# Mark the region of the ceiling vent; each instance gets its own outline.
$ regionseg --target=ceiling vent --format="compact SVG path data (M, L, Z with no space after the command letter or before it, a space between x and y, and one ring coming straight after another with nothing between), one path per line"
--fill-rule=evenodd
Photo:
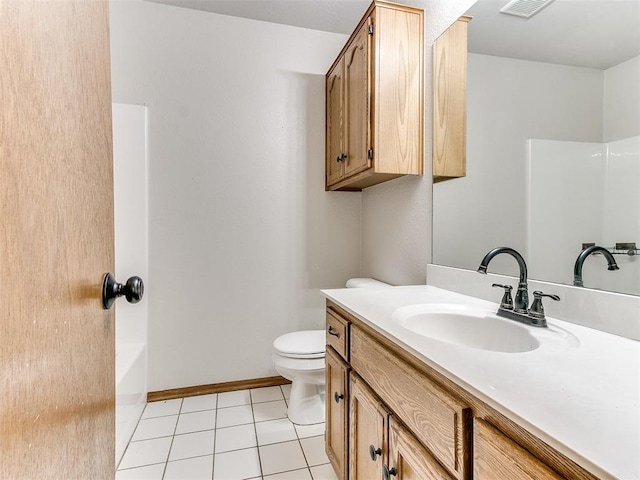
M555 0L512 0L501 9L499 12L526 18L530 18Z

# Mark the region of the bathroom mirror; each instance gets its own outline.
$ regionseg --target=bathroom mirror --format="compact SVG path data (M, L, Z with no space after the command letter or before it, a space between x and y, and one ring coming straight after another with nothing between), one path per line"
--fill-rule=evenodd
M640 6L639 0L554 0L529 19L499 12L508 1L480 0L465 14L472 17L468 33L467 139L467 176L436 183L433 187L433 264L476 270L483 256L494 246L511 246L523 254L529 266L529 278L572 285L574 264L584 244L592 243L613 249L617 243L640 243ZM614 255L621 270L609 272L603 255L590 255L583 265L584 286L640 296L640 251L627 249ZM517 265L509 256L500 255L490 265L489 272L517 276Z

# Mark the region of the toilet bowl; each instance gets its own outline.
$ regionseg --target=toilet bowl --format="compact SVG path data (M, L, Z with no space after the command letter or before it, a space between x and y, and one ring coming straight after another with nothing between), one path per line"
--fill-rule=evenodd
M324 330L310 330L287 333L275 339L273 343L274 350L273 359L276 371L282 376L292 382L287 414L289 419L296 424L306 425L324 422L325 418L325 362L326 336ZM346 288L385 288L391 285L369 278L354 278L347 281Z
M280 375L292 382L291 393L288 402L287 414L292 423L304 425L324 422L325 411L324 396L325 374L325 330L312 330L292 332L278 337L273 343L274 350L273 359L276 370Z

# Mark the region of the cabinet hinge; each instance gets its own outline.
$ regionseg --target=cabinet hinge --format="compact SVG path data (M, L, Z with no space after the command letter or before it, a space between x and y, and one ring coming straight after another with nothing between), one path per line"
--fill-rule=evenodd
M368 33L369 35L373 35L374 31L374 27L373 24L370 24L368 27Z
M373 158L373 149L369 149L367 153L367 157L372 160Z

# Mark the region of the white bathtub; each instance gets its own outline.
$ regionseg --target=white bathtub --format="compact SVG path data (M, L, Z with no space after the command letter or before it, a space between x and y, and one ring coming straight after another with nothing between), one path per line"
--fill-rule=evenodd
M146 345L142 343L127 343L116 346L116 465L118 464L135 429L146 403L147 390L146 385Z
M126 282L129 277L135 275L140 276L145 283L145 295L140 303L130 304L121 298L115 305L116 359L116 464L120 461L144 408L147 392L147 353L148 295L149 291L148 272L148 232L146 114L146 107L137 105L113 104L114 221L115 233L115 275L118 282Z

